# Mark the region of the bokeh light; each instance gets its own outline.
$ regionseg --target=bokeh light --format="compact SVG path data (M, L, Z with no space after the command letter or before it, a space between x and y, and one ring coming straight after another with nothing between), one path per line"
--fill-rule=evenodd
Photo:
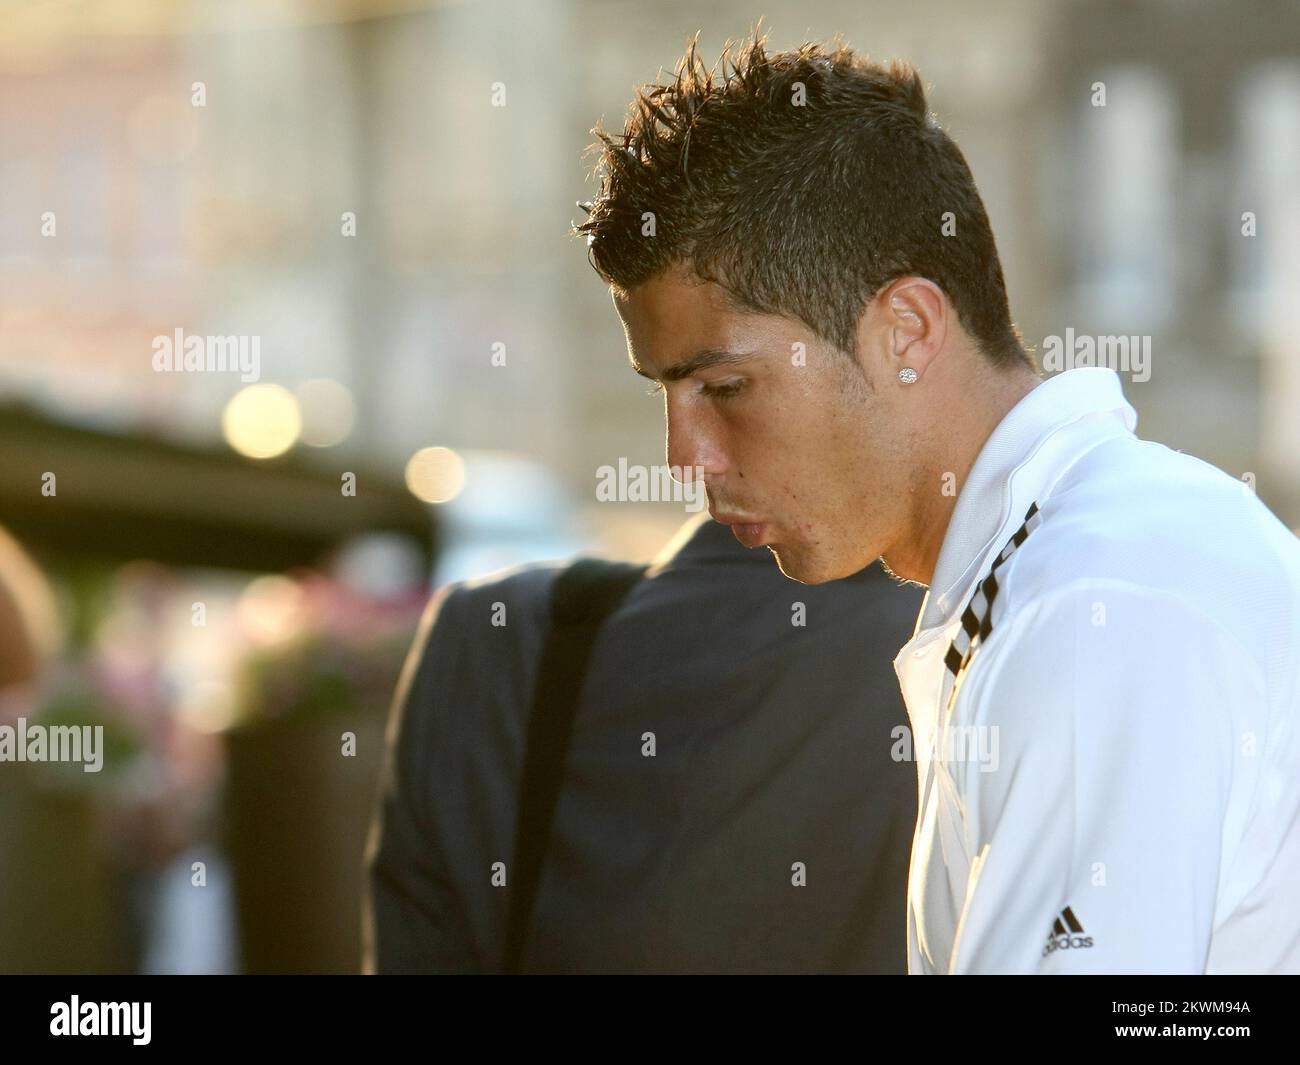
M350 390L338 381L327 378L316 378L305 382L295 390L302 420L301 440L304 444L314 447L334 447L349 436L355 423L355 402Z
M240 626L254 643L267 645L279 643L294 635L302 626L306 609L305 594L297 582L290 578L279 575L266 575L251 581L240 596L236 610Z
M228 444L239 453L252 458L271 458L287 452L298 439L302 429L302 421L297 399L286 389L276 384L256 384L242 389L228 403L223 414L223 434Z
M407 463L405 471L406 486L418 498L429 503L445 503L455 498L465 486L465 465L460 455L447 447L426 447L416 452Z

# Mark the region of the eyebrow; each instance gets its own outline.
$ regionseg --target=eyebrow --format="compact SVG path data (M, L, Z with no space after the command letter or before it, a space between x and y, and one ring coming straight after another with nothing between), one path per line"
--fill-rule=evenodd
M738 363L751 359L755 353L743 353L717 348L706 348L684 360L668 367L662 375L664 381L677 381L690 376L698 371L715 366ZM636 373L651 380L659 380L633 360L631 364Z

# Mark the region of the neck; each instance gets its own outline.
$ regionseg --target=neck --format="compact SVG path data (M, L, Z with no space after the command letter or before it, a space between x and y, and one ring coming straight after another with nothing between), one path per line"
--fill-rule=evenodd
M967 386L954 392L948 408L961 414L937 422L938 436L932 440L928 458L917 468L919 476L912 478L904 535L883 557L890 570L898 576L928 586L931 582L959 494L983 446L1010 410L1042 380L1027 368L998 376L996 382L983 381L983 388ZM971 397L983 395L980 403L971 403Z

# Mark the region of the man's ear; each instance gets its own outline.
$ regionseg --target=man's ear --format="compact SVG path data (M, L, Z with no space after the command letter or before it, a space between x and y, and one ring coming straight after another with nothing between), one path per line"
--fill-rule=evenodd
M910 276L890 282L871 300L871 313L864 315L860 323L860 335L865 326L866 337L859 335L859 350L875 350L884 364L882 368L886 379L897 378L900 371L906 368L915 370L919 382L943 346L949 329L950 305L940 287L926 278Z

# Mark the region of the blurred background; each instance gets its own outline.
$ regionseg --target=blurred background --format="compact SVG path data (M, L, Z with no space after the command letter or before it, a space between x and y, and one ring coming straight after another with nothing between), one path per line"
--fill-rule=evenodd
M580 550L647 558L687 516L682 504L597 502L599 466L664 463L662 405L628 369L620 324L570 225L595 189L584 152L597 119L618 130L633 86L672 68L692 33L710 58L762 16L774 50L841 33L857 51L915 61L929 86L931 105L968 156L998 237L1016 322L1035 348L1049 335L1150 335L1150 379L1122 378L1144 435L1203 458L1244 479L1294 529L1300 513L1300 4L1291 1L1163 2L785 0L699 4L668 0L51 2L0 5L0 721L103 725L104 771L41 763L0 763L0 972L356 971L360 861L391 695L422 606L438 584ZM258 370L169 371L159 352L187 337L228 338Z

